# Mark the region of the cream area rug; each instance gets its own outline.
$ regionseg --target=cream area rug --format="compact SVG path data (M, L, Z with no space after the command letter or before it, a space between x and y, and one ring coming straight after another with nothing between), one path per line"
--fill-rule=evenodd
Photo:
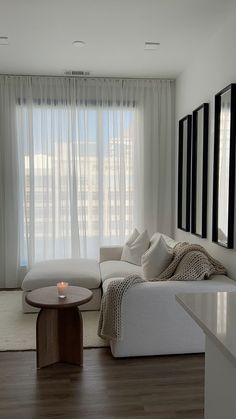
M34 350L36 347L36 324L37 314L30 313L24 314L22 312L22 302L21 304L22 295L22 291L0 291L0 351L19 350ZM82 312L83 320L84 346L85 348L96 347L105 347L109 344L104 340L98 337L97 330L99 315L99 311L89 311L85 312Z

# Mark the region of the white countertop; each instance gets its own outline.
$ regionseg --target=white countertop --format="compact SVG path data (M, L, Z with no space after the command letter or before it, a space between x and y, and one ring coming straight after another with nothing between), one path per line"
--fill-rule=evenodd
M202 329L206 335L207 335L213 340L220 350L236 364L236 292L213 292L215 293L181 294L176 295L176 299Z

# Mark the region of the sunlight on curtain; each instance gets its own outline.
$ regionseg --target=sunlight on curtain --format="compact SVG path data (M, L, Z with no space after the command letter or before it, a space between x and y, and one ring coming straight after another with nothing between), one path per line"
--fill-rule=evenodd
M23 268L28 268L37 261L55 258L78 257L98 257L99 246L123 243L133 227L148 228L150 234L156 230L170 233L172 222L172 102L173 94L170 81L146 80L93 79L15 76L0 76L0 126L1 168L0 199L2 206L0 217L1 236L0 240L2 273L0 277L0 286L16 286L21 283Z
M16 107L16 127L19 150L20 168L21 224L21 263L27 265L29 255L31 262L53 258L87 256L96 258L99 244L123 242L133 226L133 154L135 110L122 107L97 108L76 106L71 116L71 109L54 104L40 106L36 105L29 108L25 105ZM29 138L27 134L29 124L33 127Z

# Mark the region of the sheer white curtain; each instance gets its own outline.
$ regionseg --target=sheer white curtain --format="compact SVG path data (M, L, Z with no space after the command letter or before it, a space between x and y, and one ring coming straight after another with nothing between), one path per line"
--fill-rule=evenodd
M172 202L172 81L148 80L82 79L72 78L3 76L0 79L0 145L1 149L0 218L0 259L2 268L0 286L19 286L24 271L37 261L53 258L78 257L96 257L101 244L123 243L135 224L138 228L148 228L150 233L158 229L170 233L172 214L171 210Z

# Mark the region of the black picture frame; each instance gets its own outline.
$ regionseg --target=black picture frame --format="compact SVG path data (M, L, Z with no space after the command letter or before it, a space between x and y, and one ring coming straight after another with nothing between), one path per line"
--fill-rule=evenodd
M178 228L188 232L190 229L190 195L191 181L190 183L191 175L191 129L192 119L191 115L187 115L179 121L179 139L178 162L178 207L177 224Z
M209 121L209 103L203 103L193 111L192 118L192 179L191 202L191 233L202 238L207 238L207 194L208 172L208 143Z
M234 219L235 197L235 152L236 130L236 82L226 87L215 95L215 120L214 143L214 147L213 202L212 235L212 241L224 247L231 249L234 247Z

